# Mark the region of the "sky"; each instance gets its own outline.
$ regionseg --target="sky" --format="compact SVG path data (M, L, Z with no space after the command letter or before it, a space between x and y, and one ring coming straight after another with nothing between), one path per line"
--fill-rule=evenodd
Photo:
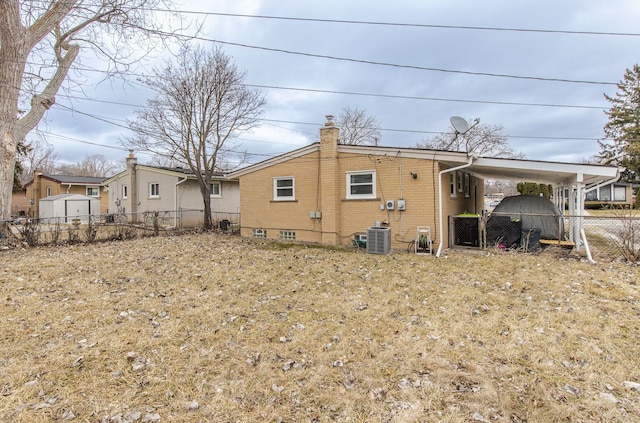
M210 47L216 40L246 75L246 84L263 87L266 103L261 126L239 137L239 148L250 152L249 161L254 163L317 141L326 115L339 115L345 107L362 109L379 122L382 146L409 147L434 134L451 131L450 116L460 116L470 121L478 118L482 124L502 126L510 146L528 159L581 163L598 153L609 104L603 94L614 96L626 70L640 61L640 3L636 0L548 0L526 1L500 0L421 0L371 1L229 0L177 6L186 19L202 23L199 43ZM83 74L83 93L69 98L61 94L39 127L61 162L74 163L91 154L102 154L106 159L124 162L127 152L120 143L127 132L126 123L152 94L136 83L136 73L128 76L132 84L104 80L104 74ZM84 64L106 69L106 65L84 51ZM146 63L146 69L170 59L165 52ZM143 152L134 152L143 163L151 159Z

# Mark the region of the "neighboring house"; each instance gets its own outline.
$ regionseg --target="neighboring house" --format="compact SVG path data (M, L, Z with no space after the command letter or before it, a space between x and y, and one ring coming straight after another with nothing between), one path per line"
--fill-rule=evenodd
M33 180L25 184L26 194L26 198L29 203L29 207L26 213L28 216L39 217L39 210L40 200L44 198L62 194L78 194L100 199L100 213L107 213L108 197L103 188L106 177L100 177L63 175L47 175L35 170Z
M11 206L11 216L14 218L23 217L27 216L30 208L30 204L29 200L26 195L26 189L24 188L19 191L12 193Z
M409 148L347 145L339 144L339 130L334 124L330 115L320 132L321 141L230 173L228 177L240 179L241 236L310 242L332 245L352 245L360 234L370 233L378 238L376 228L389 229L391 249L409 249L415 239L421 240L421 229L428 227L438 256L443 248L456 245L460 238L465 246L479 226L478 217L484 210L484 179L521 180L552 184L559 194L568 186L572 213L584 209L582 190L619 176L616 167L521 160L485 158L466 153ZM581 220L576 220L568 230L571 239L579 237Z
M634 203L636 194L640 188L640 184L627 183L621 182L616 182L600 186L586 192L586 204L592 204L597 203L605 206L631 208Z
M144 213L153 211L164 212L170 212L172 217L179 217L182 225L195 225L202 224L204 206L201 192L196 177L189 169L178 167L161 167L138 164L136 157L130 153L126 160L126 166L125 170L104 181L108 191L108 213L126 214L130 220L141 220ZM230 179L221 173L216 173L211 182L212 189L211 200L212 217L214 221L224 219L237 221L240 203L240 195L238 181Z

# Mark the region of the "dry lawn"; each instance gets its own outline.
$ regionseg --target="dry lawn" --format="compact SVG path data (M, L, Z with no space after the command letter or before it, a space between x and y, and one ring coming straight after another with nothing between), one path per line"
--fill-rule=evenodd
M205 234L0 252L0 422L80 421L85 422L425 422L619 422L640 421L640 292L640 267L619 263L592 265L574 258L506 253L484 255L453 252L439 259L398 252L388 256L368 255L361 251L291 245Z

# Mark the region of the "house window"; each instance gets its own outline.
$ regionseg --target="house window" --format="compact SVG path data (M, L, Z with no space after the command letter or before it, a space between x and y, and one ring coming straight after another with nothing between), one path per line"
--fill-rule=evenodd
M210 187L211 197L221 197L221 183L219 182L213 182Z
M622 186L614 186L614 201L626 201L626 187Z
M87 187L86 190L86 195L88 196L95 197L99 197L99 188L97 187Z
M295 200L295 185L293 177L280 177L278 178L274 178L273 182L274 192L274 200L277 201Z
M456 187L456 173L454 172L451 173L450 188L450 195L453 199L454 198L457 196Z
M149 186L149 197L152 198L159 198L160 195L159 190L159 183L150 183Z
M464 176L464 193L466 198L470 197L470 184L471 186L470 179L470 175L469 173L465 173Z
M291 241L296 240L296 232L294 231L284 231L284 230L279 232L279 239L282 240L286 240Z
M122 197L123 199L127 199L128 197L128 190L127 185L123 185L122 188Z
M376 198L376 176L375 171L361 171L359 172L348 172L346 175L346 197L349 199L357 199Z
M600 201L611 201L611 185L607 185L599 189L600 193L599 197Z
M252 234L253 237L258 238L267 238L267 230L265 229L253 229Z
M463 192L463 180L462 173L458 172L457 175L457 191L459 192Z

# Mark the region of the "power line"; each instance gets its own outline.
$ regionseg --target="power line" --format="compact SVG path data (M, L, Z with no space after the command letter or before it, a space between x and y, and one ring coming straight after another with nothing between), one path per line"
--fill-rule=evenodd
M553 78L529 76L495 73L466 71L413 65L409 65L385 62L319 54L253 45L249 44L232 42L215 39L193 36L192 39L211 42L243 48L254 49L279 53L332 60L380 66L426 71L458 74L524 80L530 80L548 82L570 83L596 85L610 85L617 86L618 84L613 82L582 80L576 80L561 78Z
M520 106L551 107L566 108L592 109L603 110L607 109L607 107L597 106L577 105L542 103L511 102L503 101L460 99L430 97L395 95L381 94L334 90L327 90L306 88L265 85L245 84L245 86L259 88L267 89L290 90L300 92L309 92L348 95L400 99L434 101L467 103Z
M369 21L348 20L294 17L244 14L213 12L201 12L180 10L179 12L185 14L194 14L198 15L249 18L273 20L298 21L307 22L330 23L380 26L403 27L467 30L488 31L513 32L538 33L578 35L613 36L635 37L640 36L640 33L609 32L599 31L575 31L571 30L537 29L505 27L489 27L473 26L430 24L403 23L393 22ZM164 9L148 9L152 11L171 12L170 10Z

